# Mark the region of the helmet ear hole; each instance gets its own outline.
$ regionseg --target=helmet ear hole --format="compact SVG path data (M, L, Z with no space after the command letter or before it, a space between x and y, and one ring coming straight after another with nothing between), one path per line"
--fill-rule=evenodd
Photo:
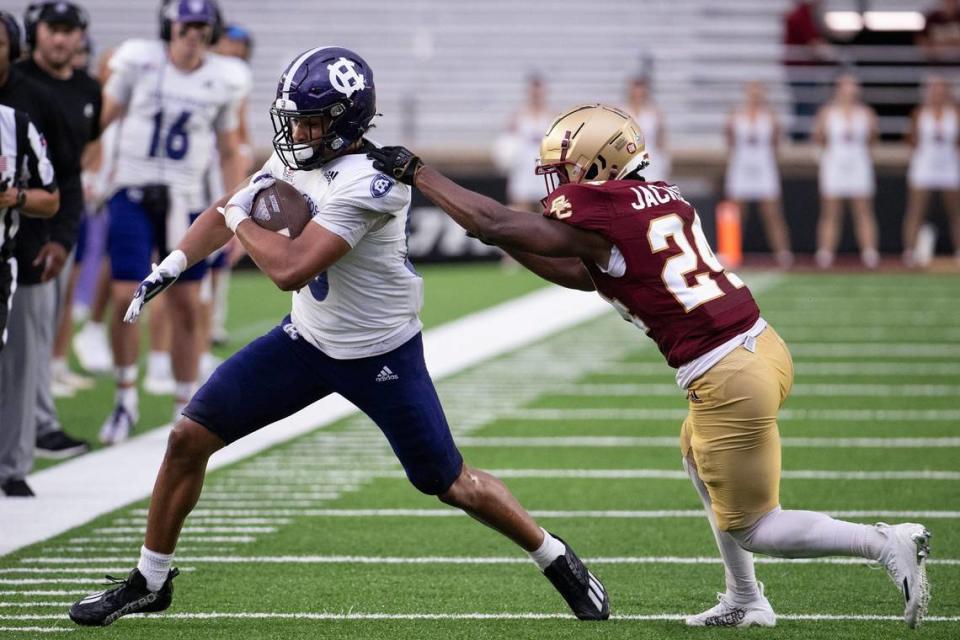
M596 178L599 174L599 168L598 163L594 162L590 167L584 177L584 180L592 180Z

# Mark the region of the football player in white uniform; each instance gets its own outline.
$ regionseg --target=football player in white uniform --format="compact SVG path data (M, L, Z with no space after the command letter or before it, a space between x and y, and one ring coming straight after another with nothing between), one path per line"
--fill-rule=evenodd
M172 557L183 522L200 496L207 460L215 451L334 392L342 395L371 417L387 438L411 482L418 490L459 508L514 541L526 551L580 619L601 620L609 617L609 602L604 588L563 541L542 530L497 478L466 465L455 444L423 357L421 330L422 281L408 261L405 230L411 197L411 188L374 169L366 153L375 147L363 138L377 109L372 70L355 52L338 47L319 47L300 54L282 75L273 109L275 153L245 187L218 201L197 219L177 248L141 284L127 312L127 321L136 320L144 303L174 283L192 265L200 263L235 234L258 266L283 290L294 291L292 312L278 326L225 361L194 396L173 428L152 495L144 544L137 568L120 585L77 602L68 612L75 623L87 625L107 625L124 614L165 610L172 599ZM278 178L292 183L312 201L316 214L296 239L267 230L248 220L255 195Z
M119 122L113 193L109 201L110 223L107 243L112 268L114 311L111 328L117 390L115 407L101 430L100 439L107 444L125 439L138 418L138 399L136 390L139 329L122 322L124 310L132 299L140 281L150 273L153 254L163 255L180 241L191 223L205 206L203 176L217 140L225 182L236 186L243 177L238 134L238 109L251 84L249 71L242 62L207 51L220 29L219 11L213 0L170 0L161 9L161 39L126 41L110 60L111 75L104 88L102 125ZM170 307L173 335L172 362L175 381L175 416L193 393L198 368L199 284L206 266L202 263L185 272L171 292Z

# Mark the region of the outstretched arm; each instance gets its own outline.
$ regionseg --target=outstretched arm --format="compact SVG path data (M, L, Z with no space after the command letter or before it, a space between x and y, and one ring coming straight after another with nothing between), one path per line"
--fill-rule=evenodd
M577 229L552 219L513 210L492 199L462 187L435 170L426 166L408 150L402 147L386 147L369 152L376 168L386 172L402 182L416 186L423 194L469 232L483 241L503 248L527 268L548 280L570 288L593 290L595 286L581 260L604 264L609 260L610 244L599 235Z
M125 322L134 322L139 318L143 305L173 284L184 270L204 259L214 251L224 245L233 235L220 211L239 188L223 197L206 209L190 226L176 249L163 259L139 285L124 317Z
M582 260L578 258L549 258L530 253L517 250L504 249L507 253L523 266L543 279L567 288L594 292L595 288L593 281Z
M526 268L544 279L564 287L588 291L594 290L594 284L581 259L592 259L597 254L609 254L609 247L595 241L603 238L571 228L562 223L536 215L511 209L492 199L464 188L429 167L425 167L417 175L415 185L430 200L450 215L456 222L483 241L500 246Z
M579 230L558 221L513 210L490 198L462 187L431 167L425 166L417 173L414 184L425 196L449 215L459 224L485 242L497 245L509 250L517 250L546 257L572 257L595 260L602 263L604 256L609 256L609 244L599 235Z

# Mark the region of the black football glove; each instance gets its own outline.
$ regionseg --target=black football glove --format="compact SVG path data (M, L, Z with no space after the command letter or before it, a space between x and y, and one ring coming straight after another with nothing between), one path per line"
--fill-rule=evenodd
M370 150L367 155L373 162L374 168L387 174L399 181L408 185L413 186L417 174L424 164L419 157L409 150L402 146L387 146Z

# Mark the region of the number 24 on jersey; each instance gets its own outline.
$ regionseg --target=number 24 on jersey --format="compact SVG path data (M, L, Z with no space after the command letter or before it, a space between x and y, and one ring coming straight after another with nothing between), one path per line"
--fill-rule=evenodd
M669 214L652 220L649 224L648 239L652 253L658 253L670 247L668 240L672 238L681 253L667 258L661 276L666 288L688 312L709 301L723 296L724 292L714 278L713 272L719 272L718 277L725 277L734 288L744 287L744 282L735 274L724 271L723 267L711 249L702 229L699 216L695 214L691 229L694 242L692 246L684 230L684 221L678 214ZM711 270L694 275L695 284L689 284L686 276L697 268L701 261Z

